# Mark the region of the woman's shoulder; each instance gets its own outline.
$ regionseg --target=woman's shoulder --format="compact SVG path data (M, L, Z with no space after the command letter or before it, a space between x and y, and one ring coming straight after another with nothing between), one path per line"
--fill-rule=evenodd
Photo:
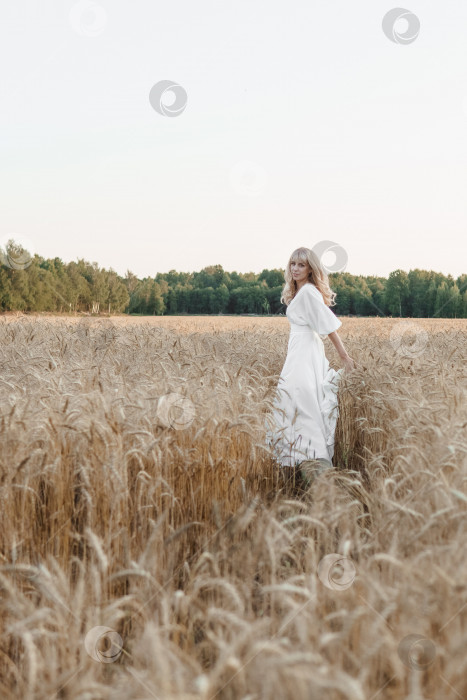
M312 283L306 283L303 288L308 288L309 293L310 293L316 296L321 299L323 299L322 295L318 288Z
M307 282L303 285L295 294L291 301L297 298L298 300L302 296L309 295L324 303L324 300L321 293L316 286L312 283Z

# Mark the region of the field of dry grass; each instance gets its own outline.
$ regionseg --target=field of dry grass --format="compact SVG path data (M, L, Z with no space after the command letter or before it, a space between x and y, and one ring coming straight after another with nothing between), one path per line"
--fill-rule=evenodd
M288 323L285 318L189 317L85 319L9 316L0 319L0 698L38 699L279 700L467 699L467 447L466 320L343 319L340 335L359 367L341 383L334 468L318 477L307 492L298 493L282 481L264 442L264 416L270 409L287 348ZM324 343L333 368L341 366L331 342Z

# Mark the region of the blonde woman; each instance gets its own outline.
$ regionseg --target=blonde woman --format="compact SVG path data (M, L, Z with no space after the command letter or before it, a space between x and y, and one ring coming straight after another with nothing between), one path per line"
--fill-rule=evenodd
M330 289L328 277L317 255L308 248L300 247L293 252L288 262L285 273L285 283L280 300L287 305L286 314L290 324L290 331L287 354L280 376L272 416L268 416L269 426L267 437L280 466L298 468L301 463L317 459L322 465L331 466L334 452L334 436L338 410L338 386L343 369L336 371L331 368L325 354L322 338L328 336L336 348L346 371L352 370L356 364L348 354L336 331L342 324L329 307L335 304L336 294Z

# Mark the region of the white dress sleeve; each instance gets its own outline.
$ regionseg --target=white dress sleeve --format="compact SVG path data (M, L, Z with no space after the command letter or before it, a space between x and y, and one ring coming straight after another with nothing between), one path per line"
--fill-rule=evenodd
M342 323L325 303L321 294L317 288L311 284L306 284L301 297L304 309L304 316L307 324L321 336L325 336L337 330L342 324Z

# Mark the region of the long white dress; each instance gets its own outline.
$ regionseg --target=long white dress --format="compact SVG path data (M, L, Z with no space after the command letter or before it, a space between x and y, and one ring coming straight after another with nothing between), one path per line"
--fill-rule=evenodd
M330 367L325 354L322 338L339 328L343 324L326 305L317 287L311 283L304 283L287 307L286 315L290 323L290 332L286 359L279 378L273 411L266 419L267 431L267 440L280 466L295 466L304 460L322 458L332 463L334 451L334 436L338 413L338 388L343 369L336 371Z

